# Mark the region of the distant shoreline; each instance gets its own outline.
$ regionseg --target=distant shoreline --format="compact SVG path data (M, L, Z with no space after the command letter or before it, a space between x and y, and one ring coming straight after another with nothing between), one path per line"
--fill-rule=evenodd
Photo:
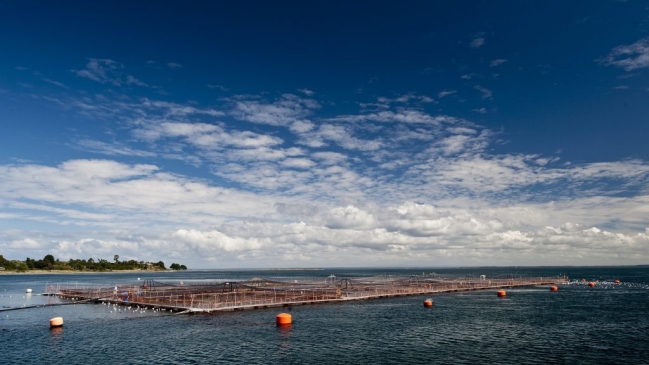
M176 272L179 270L123 270L101 271L85 271L63 270L31 270L22 272L18 272L13 270L3 270L5 271L0 271L0 275L30 275L53 274L108 274L131 273L165 273Z

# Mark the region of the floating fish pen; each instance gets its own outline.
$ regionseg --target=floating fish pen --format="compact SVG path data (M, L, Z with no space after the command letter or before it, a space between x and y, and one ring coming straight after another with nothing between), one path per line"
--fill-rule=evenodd
M358 278L342 278L332 276L325 278L305 278L286 280L255 278L243 281L178 280L173 282L167 281L145 280L130 284L108 286L96 285L91 286L58 284L48 286L44 294L77 301L93 301L164 309L186 313L226 311L337 302L414 295L427 295L431 294L475 290L496 289L520 286L551 285L563 283L565 279L540 277L530 278L494 278L489 280L465 278L449 278L414 276L401 277L385 276Z

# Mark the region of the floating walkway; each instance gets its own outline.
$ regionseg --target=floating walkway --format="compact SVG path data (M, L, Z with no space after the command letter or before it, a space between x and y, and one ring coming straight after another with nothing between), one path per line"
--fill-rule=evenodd
M490 290L525 286L554 285L566 283L565 278L550 278L546 277L468 280L417 276L402 277L386 276L363 278L340 278L333 276L326 278L316 278L282 281L259 278L236 282L198 281L189 281L163 282L150 280L140 281L133 285L101 286L86 286L57 284L48 286L43 294L71 300L77 303L90 301L157 309L186 314L193 313L213 313L218 312L331 303L419 295L432 295L446 293L480 290Z

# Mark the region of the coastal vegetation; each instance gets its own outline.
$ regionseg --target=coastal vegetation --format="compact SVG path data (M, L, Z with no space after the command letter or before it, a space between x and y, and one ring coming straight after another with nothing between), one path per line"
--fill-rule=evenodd
M56 258L52 255L48 254L41 259L34 259L27 257L24 261L18 260L9 260L0 255L0 267L7 271L27 272L33 270L62 271L75 271L98 272L109 271L132 270L141 270L154 271L167 270L163 261L153 262L132 260L124 261L119 261L119 255L114 255L112 262L105 259L70 259L67 261L62 261ZM170 270L187 270L187 266L176 263L171 263Z

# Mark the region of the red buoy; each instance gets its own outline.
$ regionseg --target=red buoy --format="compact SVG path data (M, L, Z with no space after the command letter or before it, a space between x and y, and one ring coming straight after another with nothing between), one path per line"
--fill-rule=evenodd
M620 282L621 281L617 279L613 281L615 282L613 283L619 284Z
M502 290L498 290L497 292L497 296L500 297L506 297L506 291L501 289Z
M276 316L276 324L279 326L291 325L292 323L292 317L290 314L286 313L281 313Z
M590 287L594 287L595 285L595 283L593 282L589 282L588 285Z
M424 307L432 307L433 305L433 301L430 299L426 299L423 303Z
M558 287L556 286L551 286L550 289L552 291L558 291Z

